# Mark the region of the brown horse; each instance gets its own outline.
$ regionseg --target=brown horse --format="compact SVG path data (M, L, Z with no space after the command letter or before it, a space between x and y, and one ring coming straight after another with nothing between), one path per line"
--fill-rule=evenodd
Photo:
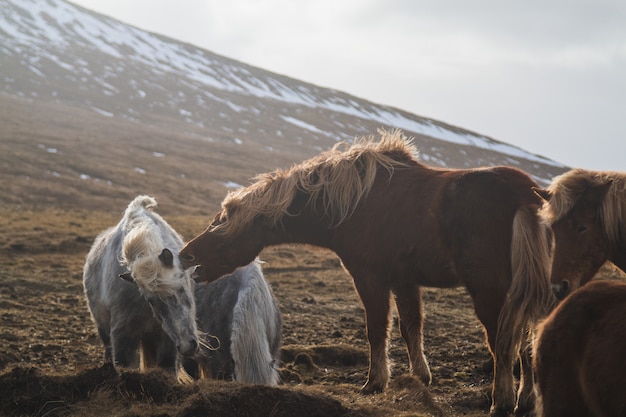
M369 378L361 390L365 394L382 391L387 385L390 373L387 354L390 302L393 294L400 321L399 328L406 343L412 373L429 384L431 373L423 352L422 332L423 320L420 286L441 287L466 286L473 299L476 313L485 328L495 367L492 414L505 415L516 407L513 368L521 347L524 351L522 366L525 371L519 390L518 411L534 408L529 344L522 344L522 336L532 322L544 313L551 296L548 274L550 264L547 228L536 214L543 200L532 191L536 183L521 171L506 167L465 170L434 169L417 162L415 147L401 132L382 132L379 143L372 139L357 141L347 150L341 151L338 146L288 170L260 175L252 186L229 193L210 226L186 245L179 255L185 267L200 265L199 280L212 280L252 261L264 247L286 243L301 243L332 249L351 275L365 310L370 354Z
M539 417L585 417L626 416L626 362L624 358L626 345L626 283L598 280L590 283L576 291L566 298L539 327L537 338L534 345L533 366L536 373L536 384L539 392L538 401Z
M590 280L608 259L623 271L626 271L626 174L614 172L602 172L574 169L554 179L548 189L538 191L546 201L540 213L547 223L551 225L554 233L555 247L551 280L557 296L561 298Z

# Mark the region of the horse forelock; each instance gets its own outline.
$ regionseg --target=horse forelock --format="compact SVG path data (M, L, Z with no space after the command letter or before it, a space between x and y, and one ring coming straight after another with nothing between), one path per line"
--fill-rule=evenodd
M337 226L350 217L358 204L371 190L379 168L385 169L391 177L396 168L414 166L417 161L417 151L411 140L405 137L402 132L396 130L392 132L379 131L380 138L377 142L374 137L357 139L349 146L343 142L336 144L333 148L288 169L258 175L252 185L229 193L222 203L221 224L214 228L214 232L236 235L250 225L255 218L262 215L272 227L278 224L285 215L297 215L288 211L298 192L308 194L308 203L314 210L318 210L329 219L331 225Z
M122 257L121 261L130 271L136 284L144 290L155 295L174 295L184 282L176 275L177 267L169 268L164 266L159 257L165 245L164 241L156 226L147 221L136 225L129 230L124 239L122 249Z
M572 184L573 170L561 175L554 178L547 189L550 194L550 200L543 204L540 210L540 215L550 226L565 216L572 208L583 190L577 190L581 187L572 188ZM577 180L574 184L578 184Z
M580 199L586 189L591 186L599 186L604 184L611 183L602 203L598 213L605 232L610 241L615 243L620 235L626 236L626 174L618 172L606 171L593 171L581 169L574 169L554 178L548 189L551 195L550 201L541 208L541 215L550 225L563 218L568 214Z

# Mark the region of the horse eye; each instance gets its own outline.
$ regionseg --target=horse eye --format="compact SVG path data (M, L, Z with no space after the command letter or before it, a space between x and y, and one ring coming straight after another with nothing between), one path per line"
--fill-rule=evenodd
M579 225L577 228L577 232L580 233L582 233L586 231L587 229L588 228L584 225Z
M217 219L209 226L209 231L212 231L226 223L228 219L226 219L228 218L224 216Z

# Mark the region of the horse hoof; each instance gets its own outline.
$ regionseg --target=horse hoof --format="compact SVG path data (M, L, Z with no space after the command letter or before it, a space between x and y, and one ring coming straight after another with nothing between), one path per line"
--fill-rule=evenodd
M514 413L515 417L535 417L536 415L535 409L534 406L527 407L523 407L517 406Z
M380 393L384 391L384 387L373 384L368 381L361 389L360 392L361 395L370 395Z
M425 386L430 386L432 383L432 375L430 374L426 375L424 375L419 377L419 378Z
M511 411L509 408L493 407L492 407L489 414L489 417L508 417L511 415Z

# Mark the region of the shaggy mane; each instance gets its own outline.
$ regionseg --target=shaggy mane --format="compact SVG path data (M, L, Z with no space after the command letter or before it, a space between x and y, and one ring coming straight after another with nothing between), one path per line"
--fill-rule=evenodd
M321 202L323 213L330 218L331 225L337 226L350 217L361 199L369 193L379 168L385 169L391 177L395 168L415 166L417 162L417 151L411 139L406 138L402 132L397 130L392 132L379 131L380 140L376 142L374 137L358 139L344 151L339 148L349 146L344 142L338 143L331 149L286 170L278 170L271 173L261 174L254 178L256 182L249 186L229 193L222 203L221 224L215 227L213 231L235 236L249 225L257 216L262 215L274 226L286 215L289 215L288 210L298 192L309 194L308 204L312 204L314 209L320 209L315 206Z
M612 243L616 243L620 235L626 236L626 174L618 172L602 171L592 171L580 169L574 169L559 176L554 179L548 189L551 194L550 201L541 208L541 215L550 225L566 216L579 200L585 190L590 186L596 186L611 183L601 206L598 211L599 217L607 236Z
M121 263L129 269L136 284L144 290L154 294L166 296L175 294L177 290L181 286L181 282L174 279L176 275L163 266L162 262L158 258L165 246L164 242L157 225L149 218L142 214L142 209L151 210L156 206L156 202L152 197L144 196L139 196L129 204L124 217L126 234L123 241Z

